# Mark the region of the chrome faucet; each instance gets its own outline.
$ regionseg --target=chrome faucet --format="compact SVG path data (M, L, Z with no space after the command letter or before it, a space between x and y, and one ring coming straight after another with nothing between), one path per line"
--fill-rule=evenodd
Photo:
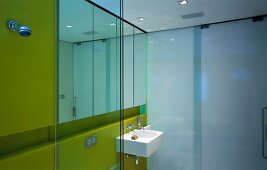
M127 125L127 132L130 132L133 127L134 126L130 123L128 124Z
M136 128L138 130L144 130L144 127L142 125L142 120L140 116L138 116L135 124L134 125L131 123L127 124L127 128L125 129L127 129L127 133L128 133L133 129L131 128Z
M144 127L142 125L142 120L140 116L139 117L138 115L137 120L135 128L136 126L138 130L144 130Z

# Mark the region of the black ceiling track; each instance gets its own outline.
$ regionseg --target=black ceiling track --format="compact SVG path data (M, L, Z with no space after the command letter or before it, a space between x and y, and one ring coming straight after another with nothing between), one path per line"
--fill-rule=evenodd
M256 16L258 17L253 17L252 20L254 22L263 21L264 20L264 16Z
M231 20L224 21L212 23L201 25L200 24L201 28L201 29L205 29L209 28L210 25L212 25L224 23L236 21L246 20L248 19L252 19L252 22L256 22L263 21L265 16L266 18L267 16L267 14L258 16L243 18Z
M213 23L209 23L209 25L217 24L230 22L244 20L248 19L252 19L252 20L254 23L256 18L256 20L260 18L262 19L261 22L265 16L266 18L267 16L267 14L263 15L262 15L250 17L243 18L230 20L218 22Z

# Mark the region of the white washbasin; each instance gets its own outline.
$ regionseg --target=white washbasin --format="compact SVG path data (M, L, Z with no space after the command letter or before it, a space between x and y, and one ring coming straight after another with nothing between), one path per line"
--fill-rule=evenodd
M140 138L145 138L149 139L157 136L158 135L157 131L147 130L136 130L131 133L134 135L136 135Z
M134 131L127 133L121 136L116 138L116 151L119 152L120 152L120 139L123 140L124 146L124 150L123 152L128 154L145 157L148 157L154 153L160 146L162 142L163 138L163 132L159 131L151 130L134 130ZM133 135L137 135L139 139L133 140L131 138Z

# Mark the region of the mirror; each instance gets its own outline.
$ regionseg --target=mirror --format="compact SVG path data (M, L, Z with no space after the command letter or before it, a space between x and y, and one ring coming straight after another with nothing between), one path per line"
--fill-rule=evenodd
M59 109L58 122L61 123L89 117L115 111L121 109L120 105L121 65L121 52L120 27L121 19L83 0L59 0L59 47L58 51L59 55L58 73L59 81ZM124 72L123 82L124 84L124 108L128 108L146 103L146 34L126 22L123 24L124 30Z

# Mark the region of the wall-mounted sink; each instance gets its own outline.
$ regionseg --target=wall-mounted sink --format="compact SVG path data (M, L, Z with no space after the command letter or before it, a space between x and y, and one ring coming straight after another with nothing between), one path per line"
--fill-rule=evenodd
M159 131L151 130L136 130L132 131L123 135L124 136L118 137L116 139L116 151L119 152L120 152L120 139L123 140L124 144L124 153L125 153L138 156L147 157L148 157L154 153L160 146L162 142L163 138L163 132ZM132 136L135 135L139 137L135 140L132 139Z

